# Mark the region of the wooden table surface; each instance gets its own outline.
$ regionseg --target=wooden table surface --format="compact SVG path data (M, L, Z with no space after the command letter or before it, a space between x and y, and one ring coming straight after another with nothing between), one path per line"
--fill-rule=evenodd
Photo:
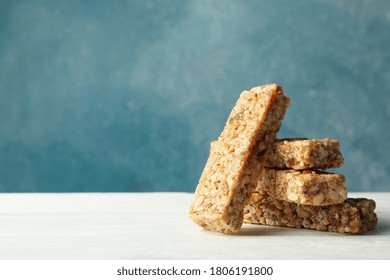
M376 229L364 235L352 235L264 226L244 225L241 231L236 234L228 235L203 230L188 219L187 214L193 194L185 193L1 193L0 197L0 259L116 259L120 260L127 259L390 259L390 193L350 193L349 197L365 197L375 199L377 203L378 225Z

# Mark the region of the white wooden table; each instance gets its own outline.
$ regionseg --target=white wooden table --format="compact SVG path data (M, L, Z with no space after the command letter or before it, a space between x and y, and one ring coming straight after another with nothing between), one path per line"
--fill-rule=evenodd
M126 259L390 259L390 193L350 193L349 197L364 197L376 199L379 224L375 230L365 235L347 235L325 232L262 226L245 225L239 233L232 235L227 235L203 230L188 219L187 212L192 199L192 194L184 193L68 193L46 194L13 194L1 193L0 198L0 259L117 259L121 260Z

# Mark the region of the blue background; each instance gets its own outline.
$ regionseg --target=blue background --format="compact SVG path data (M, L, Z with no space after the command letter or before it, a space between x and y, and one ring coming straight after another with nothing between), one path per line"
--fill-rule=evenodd
M241 91L260 84L279 83L291 98L291 104L278 137L339 138L346 164L337 171L346 174L348 191L390 191L390 134L389 130L390 110L390 51L390 1L336 0L318 1L58 1L0 1L0 191L194 191L208 155L210 141L218 137L229 113Z

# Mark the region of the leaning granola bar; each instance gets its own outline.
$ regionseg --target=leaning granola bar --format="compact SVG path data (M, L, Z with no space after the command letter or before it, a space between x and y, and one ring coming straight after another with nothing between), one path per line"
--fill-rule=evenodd
M301 228L342 233L364 233L375 228L378 220L377 216L374 212L376 205L374 200L363 198L348 198L343 203L326 206L315 206L301 205L294 203L287 202L275 199L271 197L257 193L253 193L249 204L246 206L244 214L244 223L258 224L296 228Z
M347 197L347 193L345 180L345 176L341 174L337 174L323 171L313 170L305 170L301 171L293 170L279 170L263 168L258 175L258 183L256 189L257 192L267 194L277 199L302 204L320 206L339 203L343 202Z
M217 142L212 145L209 157L199 181L189 213L190 218L196 223L207 229L228 233L238 231L241 227L243 220L243 209L257 183L252 178L253 172L260 166L254 163L257 151L261 152L274 141L289 103L289 98L284 95L281 87L274 84L254 88L249 91L242 92L228 119L224 129L219 137Z
M344 163L340 148L339 141L327 138L323 139L290 138L292 139L277 139L269 148L265 157L265 166L272 168L286 168L299 170L308 169L319 169L338 168Z

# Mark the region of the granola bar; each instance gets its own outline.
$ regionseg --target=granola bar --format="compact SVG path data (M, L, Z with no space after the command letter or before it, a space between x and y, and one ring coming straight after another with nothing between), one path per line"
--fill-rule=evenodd
M315 206L301 205L294 203L287 202L275 199L271 197L257 193L253 193L250 203L245 207L244 220L245 223L258 224L296 228L301 228L342 233L364 233L375 228L378 220L376 213L374 212L376 205L374 200L363 198L348 198L343 203L326 206Z
M190 218L196 223L209 230L218 231L228 233L238 231L241 227L243 220L243 208L248 202L251 194L256 185L256 181L252 179L252 175L259 166L254 164L257 149L261 152L276 139L276 133L279 129L286 110L289 104L289 98L284 95L281 87L275 84L252 88L251 90L242 92L228 119L224 129L216 142L211 147L210 154L198 184L189 213Z
M305 170L301 171L295 170L278 170L265 168L260 171L256 192L265 193L277 199L302 204L320 206L339 203L343 202L347 197L347 193L345 180L345 176L341 174L337 174L318 170Z
M339 141L327 138L323 139L290 138L292 139L277 139L269 148L265 157L265 166L272 168L286 168L299 170L308 169L320 169L337 168L341 166L344 161L340 149Z

